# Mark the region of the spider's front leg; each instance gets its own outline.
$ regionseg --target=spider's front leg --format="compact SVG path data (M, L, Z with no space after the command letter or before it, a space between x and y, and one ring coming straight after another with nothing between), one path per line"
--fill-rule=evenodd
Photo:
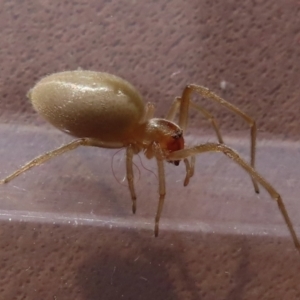
M133 163L133 157L134 153L132 145L129 145L126 150L126 177L127 179L130 192L132 201L132 211L134 215L136 211L136 195L134 186L134 182Z
M158 143L154 142L152 145L152 149L157 162L158 172L158 176L159 190L158 188L159 196L159 201L155 218L155 225L154 232L156 238L159 232L159 223L161 215L163 208L166 191L165 182L164 160L164 156L161 148ZM129 145L126 150L126 175L132 200L132 210L134 214L136 211L136 195L134 187L133 163L132 160L133 160L134 150L132 145Z
M195 160L195 156L192 156L189 162L188 158L185 158L184 161L186 169L186 176L184 182L184 186L187 186L189 183L190 178L194 175Z
M153 151L156 159L157 161L158 171L159 191L159 201L156 215L155 220L155 227L154 232L156 237L158 236L159 228L159 223L164 203L164 201L166 193L165 181L164 160L164 156L161 148L159 144L154 142L152 148L153 146Z
M225 100L220 97L206 88L198 85L190 84L185 87L181 97L177 97L173 103L167 115L167 119L173 121L178 111L179 113L179 121L178 125L185 131L187 127L188 123L188 114L190 106L195 109L205 117L209 121L210 121L216 133L219 143L223 145L223 139L220 132L219 128L212 114L211 114L201 106L194 103L191 99L191 95L193 92L203 97L213 101L223 106L230 111L239 116L245 121L247 122L250 128L251 144L251 159L250 163L253 168L255 167L256 138L257 131L256 122L250 117L236 106ZM256 193L259 193L259 188L255 180L252 178L253 185Z
M126 151L126 177L128 182L128 186L130 191L132 202L132 211L134 215L136 212L136 199L137 199L135 190L134 186L134 182L133 161L133 155L135 154L134 147L134 146L130 144L127 148ZM153 104L148 102L146 105L144 114L143 118L143 122L145 122L149 120L153 117L155 109L154 105Z
M282 199L280 195L271 184L258 173L257 173L255 169L243 160L236 151L222 144L210 143L200 145L185 149L176 151L169 154L166 159L171 161L174 160L176 161L182 159L202 153L209 152L221 152L238 164L241 167L255 180L263 186L270 195L277 203L280 211L288 228L291 235L293 239L294 244L296 248L300 254L300 243L295 231L291 220L286 209Z

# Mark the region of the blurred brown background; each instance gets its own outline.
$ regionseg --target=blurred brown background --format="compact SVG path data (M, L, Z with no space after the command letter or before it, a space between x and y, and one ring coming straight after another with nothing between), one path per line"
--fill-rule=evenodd
M1 41L1 71L0 75L1 123L11 122L23 124L32 124L37 118L25 96L29 88L42 76L54 72L79 68L110 72L123 77L135 85L147 101L151 101L157 104L158 115L163 116L175 96L180 95L185 85L189 83L197 83L208 87L238 106L258 121L260 131L287 136L298 140L300 133L300 126L297 120L300 108L298 88L300 79L300 9L297 1L141 1L127 1L123 3L116 1L65 1L57 2L41 0L39 1L0 1ZM225 114L224 109L216 106L215 110L225 130L238 130L243 126L230 115ZM199 121L199 127L209 127L205 121ZM221 82L226 85L224 90L220 89ZM208 108L213 106L208 102Z
M21 177L6 187L1 186L0 207L0 299L65 299L84 300L107 299L300 299L299 275L300 260L276 206L263 191L259 199L254 195L249 177L225 160L209 156L198 165L198 174L189 187L182 189L183 169L167 169L168 190L161 234L158 239L152 238L153 218L157 201L157 183L155 178L144 170L137 185L139 198L138 215L133 218L128 189L120 187L112 175L110 163L113 153L99 150L83 149L66 155ZM46 0L10 1L0 0L0 152L2 177L33 157L59 145L69 138L55 131L35 113L26 97L27 92L40 77L55 72L80 68L113 73L126 79L136 86L145 99L156 104L158 117L165 115L175 96L179 96L187 83L196 83L207 87L237 106L256 120L258 125L258 168L281 192L299 234L299 164L300 110L299 93L300 71L300 6L297 0L263 1L212 1L198 0L126 1L110 0L54 1ZM247 157L249 135L247 123L208 100L196 99L216 116L225 137ZM190 124L199 141L213 140L211 126L202 118L192 113Z

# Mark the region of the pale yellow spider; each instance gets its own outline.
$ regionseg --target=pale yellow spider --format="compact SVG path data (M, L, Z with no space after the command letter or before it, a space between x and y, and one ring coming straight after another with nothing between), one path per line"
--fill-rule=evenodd
M92 146L104 148L126 148L126 162L127 178L132 200L132 209L134 214L136 210L136 196L134 186L132 160L134 155L142 151L148 159L155 158L158 166L159 192L159 202L155 219L155 236L158 235L160 218L166 193L165 185L164 160L178 165L180 160L184 160L186 171L184 185L187 185L194 172L195 155L206 152L221 152L230 158L244 169L252 178L255 190L259 192L257 183L261 184L276 202L294 241L296 248L300 253L300 244L281 197L275 189L260 175L254 169L255 156L256 126L255 122L238 108L219 97L204 87L192 84L186 86L181 97L176 98L166 118L153 118L154 112L154 106L150 104L145 105L137 90L128 82L116 76L105 73L79 70L56 73L42 79L29 91L28 96L37 112L58 129L78 138L70 143L66 144L55 150L46 153L34 159L1 181L1 183L7 183L25 171L65 152L81 146ZM193 91L224 106L244 119L251 127L251 164L246 163L235 151L223 144L221 135L212 115L202 108L191 101L190 96ZM189 106L201 112L212 124L216 132L219 143L207 143L188 148L184 148L183 134L187 126ZM172 122L179 110L179 125Z

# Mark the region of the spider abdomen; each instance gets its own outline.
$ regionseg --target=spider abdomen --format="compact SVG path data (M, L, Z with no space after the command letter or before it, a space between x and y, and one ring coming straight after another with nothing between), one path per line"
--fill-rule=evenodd
M108 143L116 143L123 142L124 138L133 130L143 117L145 108L143 100L137 90L128 82L116 76L107 73L76 70L56 73L43 78L31 89L28 95L36 111L55 127L76 137L82 137L95 138Z

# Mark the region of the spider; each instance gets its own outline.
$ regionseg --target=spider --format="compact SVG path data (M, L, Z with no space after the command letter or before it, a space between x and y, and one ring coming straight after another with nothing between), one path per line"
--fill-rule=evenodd
M132 202L132 212L136 213L136 195L134 186L133 155L143 152L148 159L155 158L157 162L159 187L159 201L155 219L154 234L158 236L160 219L166 194L164 166L165 161L177 165L183 160L186 170L184 186L188 185L190 178L194 175L195 161L195 155L206 152L220 152L224 154L245 170L252 179L255 191L259 192L258 183L265 188L272 198L276 201L294 242L296 248L300 253L300 244L281 197L274 187L255 171L256 122L238 108L218 96L205 87L193 84L187 85L184 89L181 97L176 98L165 118L154 118L154 106L150 103L144 104L143 99L135 88L128 82L121 78L111 74L100 72L77 70L57 73L44 77L29 91L27 95L36 111L55 127L77 138L69 143L35 158L4 179L0 183L7 183L24 172L57 156L80 146L93 146L103 148L126 148L126 175ZM192 93L196 93L218 103L244 119L249 125L251 129L251 160L249 164L242 159L237 152L225 145L216 122L211 114L202 107L194 103L190 98ZM217 135L218 143L207 143L185 148L183 135L186 130L188 121L188 113L190 107L194 108L210 121ZM179 112L179 119L178 125L173 121Z

